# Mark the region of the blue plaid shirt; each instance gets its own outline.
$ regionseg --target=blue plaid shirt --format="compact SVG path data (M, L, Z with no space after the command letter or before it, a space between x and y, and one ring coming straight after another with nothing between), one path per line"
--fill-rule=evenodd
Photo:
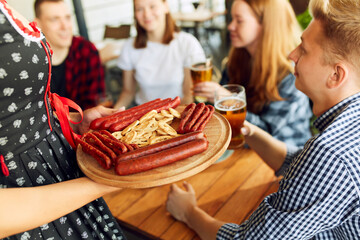
M360 111L360 92L342 101L320 116L315 122L315 126L319 129L320 133L309 140L302 149L288 148L288 153L285 162L280 171L285 171L284 177L281 181L278 192L268 195L247 221L240 225L227 223L218 230L217 239L332 239L342 239L347 240L360 239Z

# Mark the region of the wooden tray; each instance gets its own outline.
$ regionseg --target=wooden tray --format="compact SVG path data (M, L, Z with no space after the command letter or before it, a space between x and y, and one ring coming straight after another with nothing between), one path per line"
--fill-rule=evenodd
M209 145L207 150L201 153L180 161L161 167L140 173L124 176L120 176L115 173L114 168L106 170L101 167L93 157L83 152L80 145L77 150L77 161L80 168L86 176L95 181L101 183L122 188L145 188L158 186L178 181L196 174L202 171L214 163L225 151L230 143L231 135L231 129L227 120L216 111L205 128L204 132L209 142ZM181 112L184 108L184 106L180 106L177 110ZM174 122L174 127L176 130L178 123Z

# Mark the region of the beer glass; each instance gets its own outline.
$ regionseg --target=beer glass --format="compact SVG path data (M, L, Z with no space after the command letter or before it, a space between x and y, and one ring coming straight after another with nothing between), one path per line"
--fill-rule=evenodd
M222 85L224 86L215 92L215 96L214 101L216 111L217 111L227 119L230 124L232 132L231 140L228 149L235 149L241 147L244 143L244 136L242 135L240 130L243 126L245 120L246 114L246 98L245 89L243 86L235 84Z
M210 81L212 80L212 75L213 67L212 58L210 57L204 57L200 58L195 56L192 60L192 64L190 70L193 83L194 87L197 83L203 82ZM195 96L195 101L200 103L203 102L207 102L207 97Z
M103 94L99 94L96 98L96 101L97 105L100 105L110 108L114 107L114 103L111 93L107 93Z

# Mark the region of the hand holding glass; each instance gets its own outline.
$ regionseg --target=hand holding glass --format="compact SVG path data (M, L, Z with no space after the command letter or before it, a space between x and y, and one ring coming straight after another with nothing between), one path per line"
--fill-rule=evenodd
M245 120L246 114L246 96L244 87L236 84L230 84L228 85L223 85L221 89L217 90L215 93L215 97L214 101L215 105L215 109L228 120L231 126L232 134L231 141L228 149L233 149L241 147L244 143L244 137L241 133L241 129Z
M193 82L194 87L197 83L203 82L210 81L212 80L212 73L213 67L212 60L211 56L203 59L199 58L194 58L190 69L191 71L191 75ZM199 96L195 96L195 101L198 102L206 102L208 98Z

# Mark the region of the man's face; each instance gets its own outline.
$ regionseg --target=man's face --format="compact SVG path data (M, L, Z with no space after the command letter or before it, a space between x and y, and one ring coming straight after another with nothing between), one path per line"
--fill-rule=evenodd
M46 2L40 5L40 16L35 20L38 22L39 26L45 35L50 44L54 48L69 48L71 45L73 33L71 14L70 10L67 5L63 2Z
M324 57L324 51L320 45L322 41L326 41L325 38L321 22L317 20L313 20L308 27L303 33L302 38L302 43L290 53L289 57L295 64L295 74L296 78L295 87L304 93L315 103L323 97L326 89L326 82L332 74L332 70L331 65L325 64Z

